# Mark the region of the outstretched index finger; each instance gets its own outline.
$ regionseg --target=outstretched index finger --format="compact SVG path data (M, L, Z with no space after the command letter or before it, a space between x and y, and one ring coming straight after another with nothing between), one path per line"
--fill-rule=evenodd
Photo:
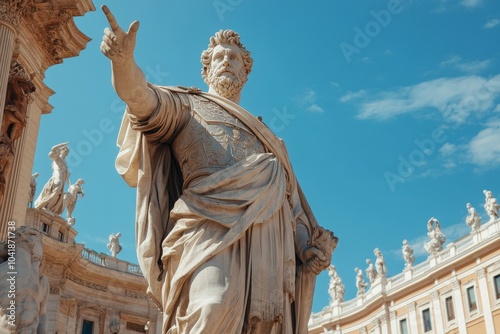
M109 9L106 5L102 5L102 9L110 25L110 28L114 31L119 30L120 28L115 18Z

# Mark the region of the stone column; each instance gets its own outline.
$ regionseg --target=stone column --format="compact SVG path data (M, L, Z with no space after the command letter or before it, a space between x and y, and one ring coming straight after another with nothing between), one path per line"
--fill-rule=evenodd
M9 76L10 69L15 45L16 29L19 25L22 15L21 11L18 9L21 5L19 0L2 0L0 3L0 124L2 124L2 119Z
M485 269L481 268L476 273L478 277L479 285L479 289L481 298L481 302L484 318L486 332L490 333L494 333L495 331L494 323L493 319L489 293L488 292L488 285L485 274Z
M461 334L465 334L467 333L467 329L466 322L465 320L468 316L465 311L464 306L462 295L460 288L460 284L458 280L456 280L452 283L453 291L453 298L456 303L456 309L455 307L456 312L455 316L457 320L459 332Z
M416 302L411 302L407 305L408 315L408 319L407 323L408 327L408 333L411 334L418 334L419 332L418 322L417 317Z
M434 316L435 324L435 330L436 334L444 334L444 329L442 313L441 303L438 290L431 293L432 299L432 303Z

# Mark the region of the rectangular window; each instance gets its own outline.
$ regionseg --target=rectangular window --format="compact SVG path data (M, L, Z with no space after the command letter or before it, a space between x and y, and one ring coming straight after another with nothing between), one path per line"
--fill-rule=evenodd
M82 334L93 334L93 328L94 322L87 320L83 320L82 329Z
M496 299L500 299L500 274L493 277L495 278L493 278L495 290L495 295Z
M58 233L58 240L62 242L64 238L64 234L60 231Z
M477 310L477 305L475 293L474 288L474 286L470 286L472 287L467 288L467 295L469 310L471 312Z
M446 312L448 321L451 321L455 319L454 308L452 296L450 296L445 299Z
M399 321L400 333L401 334L408 334L407 319L403 319Z
M47 224L43 223L42 226L42 231L47 234L51 233L50 232L50 226Z
M430 311L429 309L424 309L422 312L422 318L423 322L424 332L427 332L432 330L431 318Z

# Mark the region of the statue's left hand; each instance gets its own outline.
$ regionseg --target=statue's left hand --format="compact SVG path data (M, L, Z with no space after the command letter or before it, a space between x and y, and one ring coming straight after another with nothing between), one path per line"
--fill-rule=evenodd
M301 258L303 260L304 264L309 271L317 275L322 271L328 268L330 262L321 250L313 246L308 246L310 247L305 248L302 253Z

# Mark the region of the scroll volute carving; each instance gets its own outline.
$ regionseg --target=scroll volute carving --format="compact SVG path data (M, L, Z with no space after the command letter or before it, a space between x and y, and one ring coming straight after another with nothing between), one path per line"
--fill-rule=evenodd
M13 147L14 141L20 137L27 122L28 105L31 101L31 93L35 92L35 87L30 76L27 75L23 67L15 61L11 67L6 93L4 110L1 127L0 138L0 203L3 195L7 178L15 153Z

